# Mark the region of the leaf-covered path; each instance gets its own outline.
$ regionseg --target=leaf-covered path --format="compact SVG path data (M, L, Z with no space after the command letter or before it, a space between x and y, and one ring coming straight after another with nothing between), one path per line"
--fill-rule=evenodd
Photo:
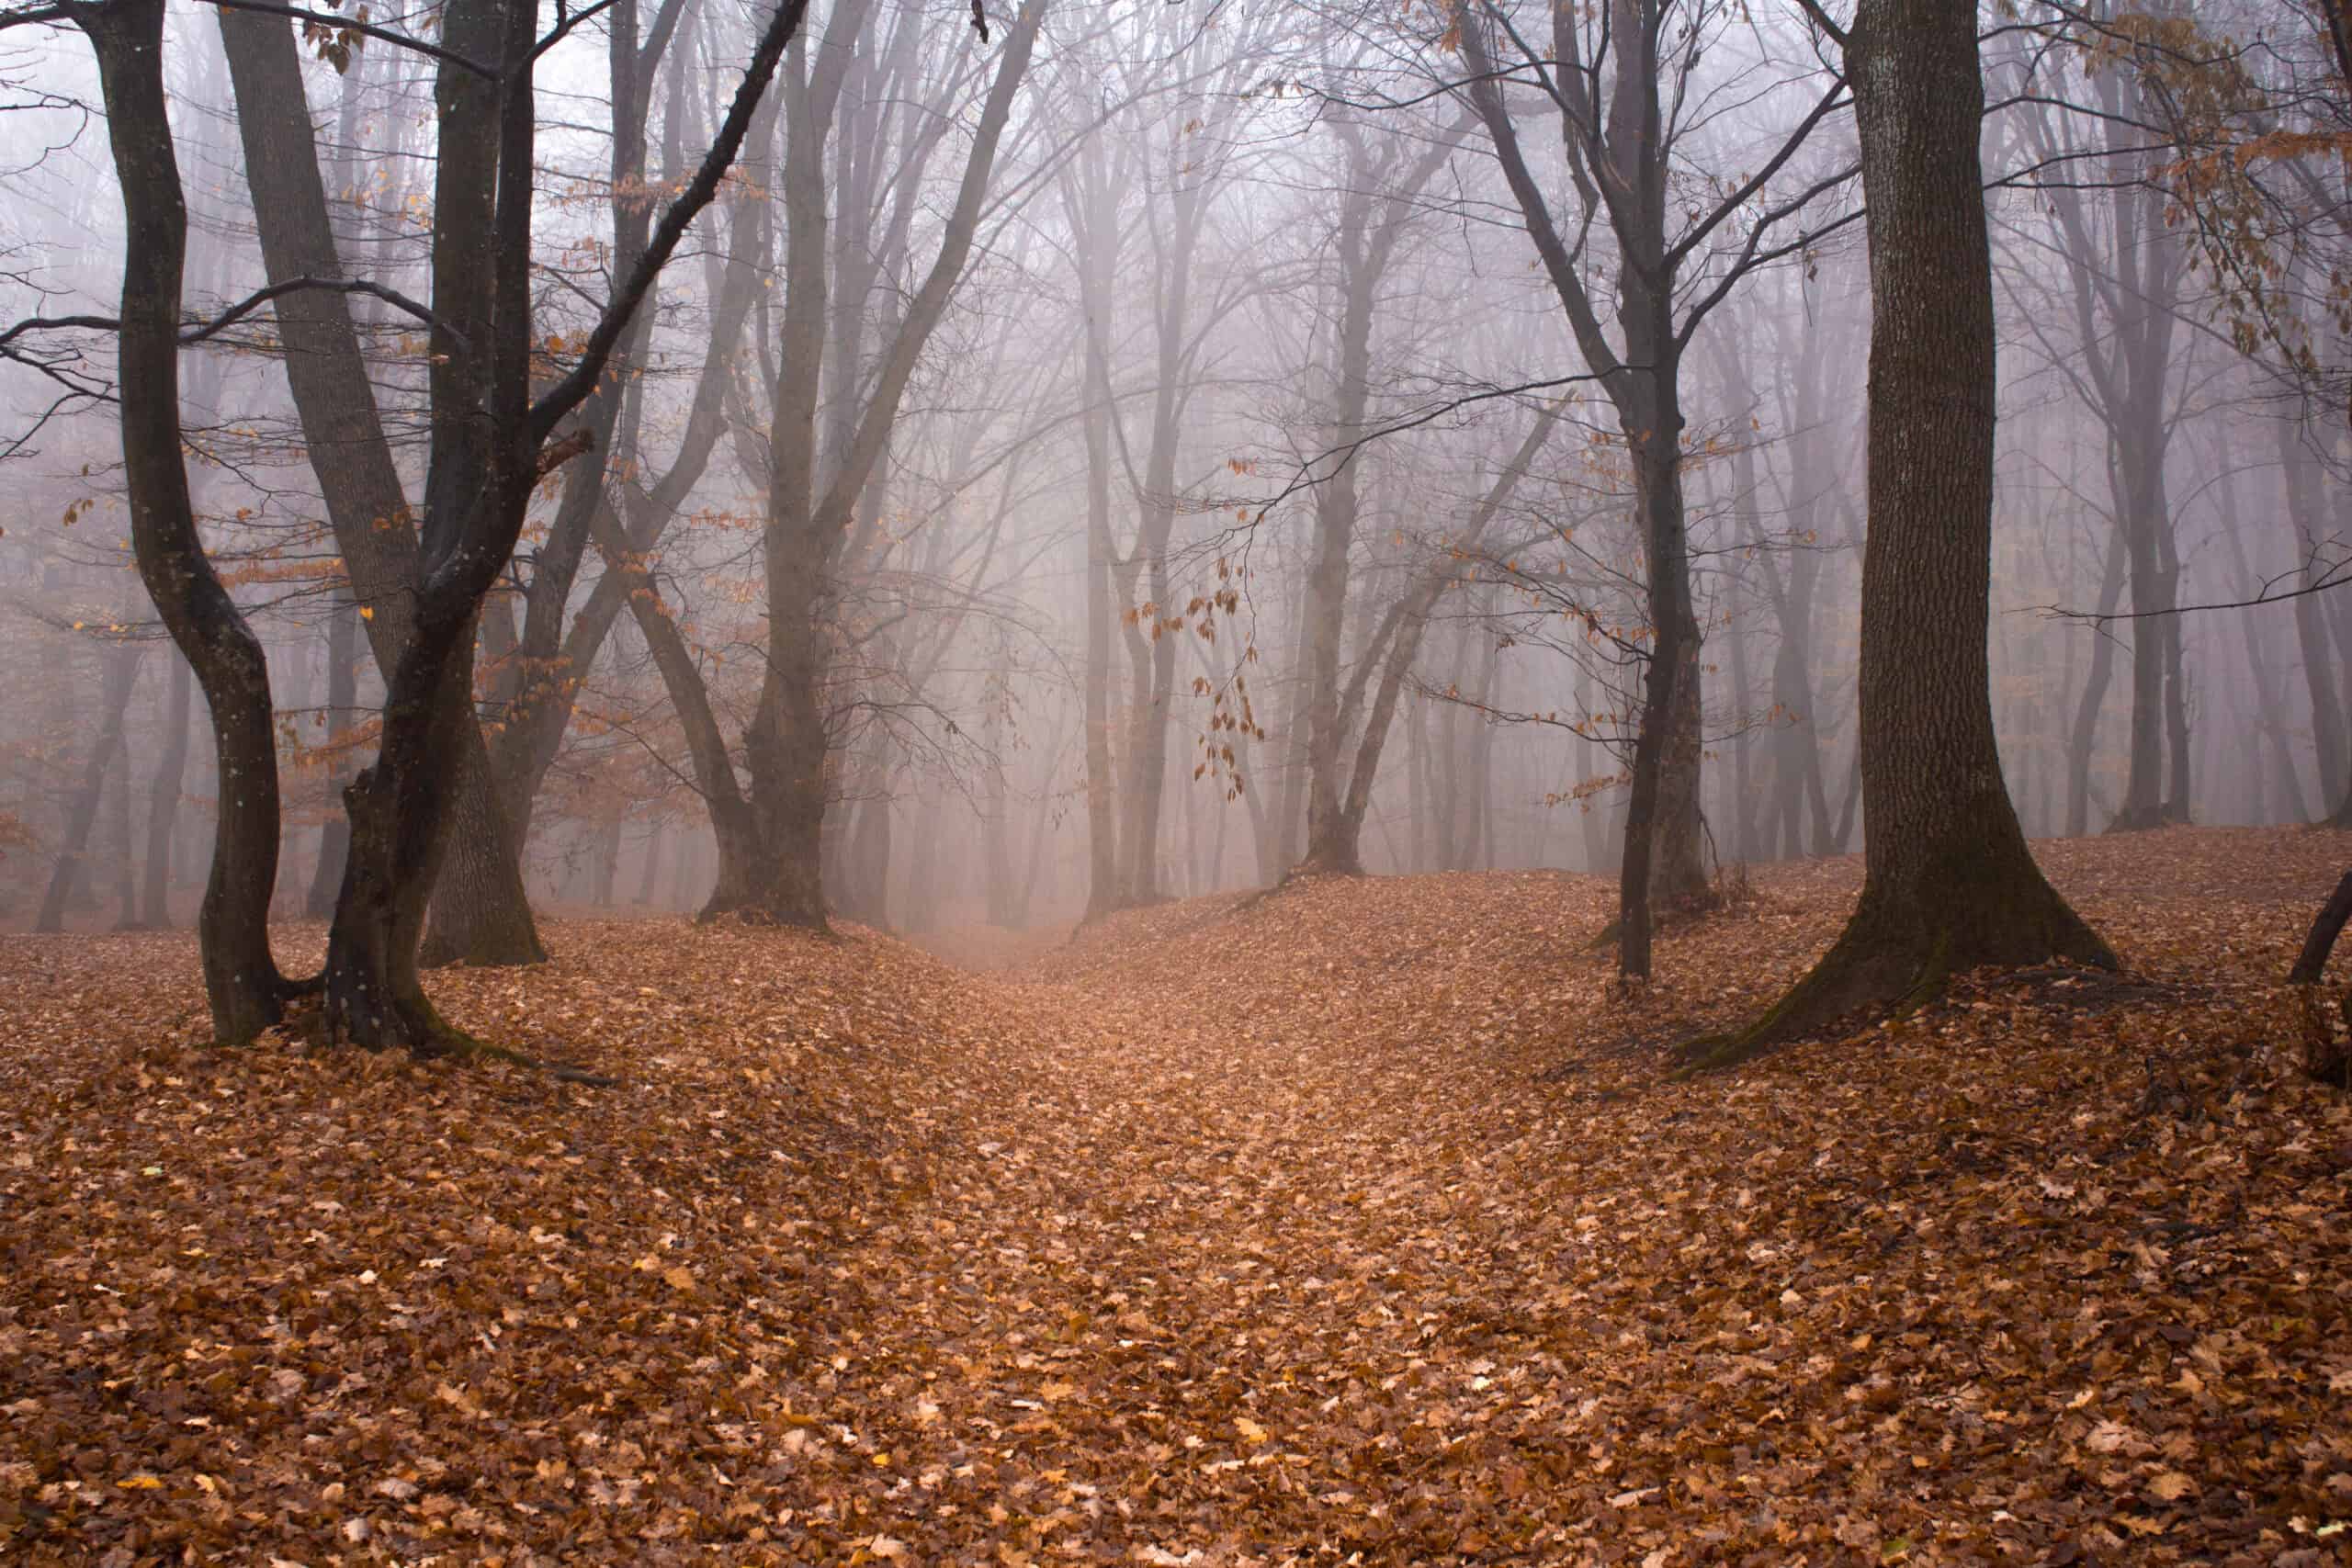
M229 1056L197 1048L185 939L0 939L12 998L0 1077L0 1554L35 1562L1811 1562L2335 1561L2352 1509L2352 1358L2344 1287L2352 1112L2290 1070L2291 1006L2270 982L2349 845L2341 835L2180 832L2046 848L2058 879L2125 949L2144 986L2117 993L2054 976L1696 1084L1668 1081L1657 1042L1752 1009L1828 939L1852 887L1849 864L1778 869L1752 904L1666 942L1660 986L1634 1004L1609 997L1601 886L1581 878L1501 874L1326 884L1126 915L1005 973L974 974L865 932L842 942L662 923L561 924L548 969L436 977L468 1024L622 1076L618 1089L585 1089L503 1066L458 1069L313 1053L289 1039Z

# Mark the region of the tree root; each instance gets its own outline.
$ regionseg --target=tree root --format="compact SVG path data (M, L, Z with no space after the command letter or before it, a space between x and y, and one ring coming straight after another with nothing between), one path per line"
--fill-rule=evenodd
M1909 1017L1940 995L1951 978L1949 935L1940 938L1913 964L1890 952L1871 952L1849 930L1816 965L1756 1021L1740 1030L1692 1039L1675 1050L1679 1078L1735 1066L1781 1045L1833 1033L1838 1025L1876 1014L1893 1018Z
M481 1039L447 1022L427 1003L420 1010L401 1009L401 1039L370 1043L334 1037L328 1025L321 980L295 983L304 988L293 994L319 1003L285 1021L306 1043L323 1049L349 1047L370 1050L405 1049L414 1061L440 1060L462 1064L487 1060L503 1062L549 1075L556 1081L596 1088L621 1087L622 1079L531 1055L517 1048Z

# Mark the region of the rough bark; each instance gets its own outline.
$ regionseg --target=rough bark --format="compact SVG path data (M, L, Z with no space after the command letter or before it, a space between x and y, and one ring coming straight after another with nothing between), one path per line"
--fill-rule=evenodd
M1716 1064L1838 1022L1864 1010L1917 1005L1962 969L2064 960L2115 968L2115 956L2048 884L2032 859L2004 784L1989 695L1988 621L1996 389L1995 321L1979 148L1984 94L1973 10L1936 0L1861 0L1846 50L1860 129L1871 274L1868 533L1864 559L1859 716L1867 834L1864 891L1833 949L1758 1022L1730 1041L1697 1042L1692 1055Z

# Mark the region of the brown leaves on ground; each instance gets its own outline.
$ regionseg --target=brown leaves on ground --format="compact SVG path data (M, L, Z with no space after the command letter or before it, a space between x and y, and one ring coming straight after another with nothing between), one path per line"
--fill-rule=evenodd
M2293 1005L2276 980L2352 844L2335 833L2174 831L2043 847L2053 877L2125 953L2141 986L2079 992L2069 975L1967 984L1932 1012L1693 1083L1668 1082L1660 1043L1760 1007L1833 936L1856 884L1849 862L1766 870L1754 903L1666 937L1657 983L1634 1002L1611 998L1600 883L1542 874L1311 882L1261 900L1205 899L1120 917L1002 976L961 973L887 938L567 922L547 969L435 976L436 995L464 1027L626 1080L594 1090L508 1066L425 1066L276 1043L225 1055L203 1048L186 938L6 939L0 1096L0 1557L63 1562L2332 1562L2352 1535L2352 1357L2345 1302L2352 1108L2292 1072Z

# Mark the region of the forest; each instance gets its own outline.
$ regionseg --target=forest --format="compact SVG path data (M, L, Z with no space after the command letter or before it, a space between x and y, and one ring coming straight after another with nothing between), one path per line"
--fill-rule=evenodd
M2352 987L2329 963L2352 910L2352 3L2283 0L0 0L0 1560L65 1563L2020 1563L2352 1562Z

